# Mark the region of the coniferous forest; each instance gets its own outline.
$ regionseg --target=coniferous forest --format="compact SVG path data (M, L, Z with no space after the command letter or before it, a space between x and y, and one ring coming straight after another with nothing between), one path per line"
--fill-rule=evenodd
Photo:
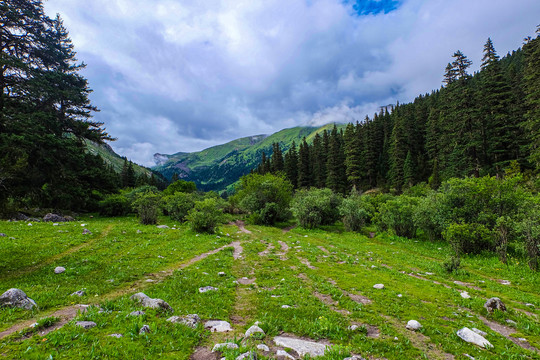
M349 123L345 129L335 126L333 130L317 134L311 143L303 141L299 144L293 144L283 157L279 144L275 144L272 156L265 157L255 171L262 174L283 171L296 188L315 187L327 187L338 193L347 193L353 188L364 190L375 188L401 190L426 181L435 189L444 181L454 177L504 176L505 169L512 168L534 173L540 167L540 37L525 39L524 47L500 58L491 39L487 39L483 51L481 70L473 75L469 70L472 63L461 51L456 51L444 72L443 87L429 94L419 96L411 103L382 108L379 113L356 124Z

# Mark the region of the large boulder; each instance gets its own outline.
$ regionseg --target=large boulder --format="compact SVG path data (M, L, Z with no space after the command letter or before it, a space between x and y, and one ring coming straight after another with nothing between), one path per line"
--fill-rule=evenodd
M48 213L43 217L43 221L48 222L67 222L68 220L62 216L52 213Z
M496 310L505 311L506 311L506 307L504 303L498 298L497 297L493 297L493 298L488 299L484 305L484 308L490 313L491 313Z
M323 356L328 345L323 344L311 341L309 341L288 337L278 336L274 338L274 343L279 346L292 349L296 351L300 357L304 357L305 355L309 355L312 357Z
M149 297L145 294L141 292L133 295L130 299L139 302L143 307L152 308L156 308L161 309L172 312L173 310L171 306L168 303L161 299L153 299Z
M31 310L35 307L37 307L36 303L31 299L20 289L13 288L8 290L0 296L0 307L11 307L16 308L14 307L21 308L27 310Z

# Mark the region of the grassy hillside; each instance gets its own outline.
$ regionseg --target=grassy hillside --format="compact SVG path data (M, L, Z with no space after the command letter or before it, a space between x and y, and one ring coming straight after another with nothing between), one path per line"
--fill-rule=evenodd
M182 179L195 182L199 189L219 191L236 182L240 177L249 173L260 161L263 152L269 155L272 149L272 142L280 143L284 151L288 150L294 140L298 144L304 137L311 142L316 133L333 128L333 123L322 127L296 127L282 130L269 136L261 135L238 139L225 144L212 147L199 152L189 153L179 153L172 155L163 155L169 159L164 163L153 168L169 179L176 173Z
M124 159L120 155L116 154L112 148L107 144L101 145L90 141L86 141L87 147L89 152L93 154L99 154L103 158L105 162L113 167L116 172L121 172L124 163ZM151 171L146 168L136 164L133 164L134 171L137 176L144 174L147 176L151 176Z
M63 223L57 226L50 223L0 222L0 232L5 233L0 250L0 294L12 287L21 289L40 306L38 311L0 309L0 354L7 359L189 359L233 359L249 351L257 351L260 358L276 358L276 350L286 350L296 359L301 358L291 347L275 345L275 337L284 335L322 343L328 346L322 359L340 360L354 354L370 359L467 359L465 353L476 359L540 359L540 314L539 273L531 272L524 263L510 258L508 265L502 265L495 255L464 256L462 270L449 275L441 264L452 250L446 242L419 242L381 233L372 239L360 234L331 231L294 229L288 232L279 228L223 225L219 236L195 234L184 225L161 219L170 229L139 225L134 217L84 219L84 225L94 234L82 235L81 222ZM480 329L493 347L485 349L462 341L455 333L463 327ZM138 292L166 301L175 312L146 308L129 298ZM182 316L196 313L203 320L195 329L166 321L172 316ZM499 297L506 305L507 311L488 314L482 305L490 297ZM228 321L233 329L226 333L212 333L203 327L208 320ZM265 333L242 340L244 332L257 321ZM213 345L227 341L235 343L239 348L212 353ZM408 320L418 320L423 327L417 331L406 329ZM76 321L93 321L97 325L89 329L77 328ZM203 293L198 288L212 285L216 290ZM55 266L66 267L64 274L54 274ZM149 325L150 333L138 334L143 325ZM86 291L82 297L69 295L78 290ZM270 347L269 352L257 349L262 343ZM82 304L92 306L79 314ZM384 284L383 290L374 288L374 284ZM129 315L135 311L144 311L139 316Z

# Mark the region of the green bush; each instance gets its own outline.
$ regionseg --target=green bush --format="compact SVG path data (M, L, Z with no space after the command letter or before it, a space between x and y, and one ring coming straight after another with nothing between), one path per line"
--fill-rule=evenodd
M122 194L132 203L137 200L138 197L145 194L149 193L158 194L160 193L157 187L149 185L144 185L133 189L129 189L122 191Z
M143 194L139 194L136 200L134 201L133 206L136 210L140 220L141 224L148 225L157 224L158 215L159 215L161 196L158 194L151 192Z
M351 194L348 198L344 199L338 209L343 221L344 226L347 231L360 231L362 227L364 227L366 223L369 223L375 211L375 209L369 196L364 196L356 194Z
M194 182L190 181L181 180L177 180L169 185L163 192L164 195L173 195L176 193L193 193L197 191L196 185Z
M214 233L216 228L223 220L224 215L222 209L223 204L218 199L212 198L208 198L201 201L196 201L194 208L189 211L186 219L189 223L192 230L198 232Z
M474 223L468 223L462 224L452 223L443 233L444 237L450 244L457 257L464 253L470 253L477 254L486 249L494 250L495 246L493 231L490 230L482 224Z
M314 228L321 225L326 225L335 223L339 218L339 208L341 201L341 197L335 194L329 189L302 189L297 192L292 202L291 210L301 226L305 228Z
M176 192L175 194L166 196L162 198L163 207L167 212L171 219L182 222L185 221L185 218L190 210L194 208L196 199L196 196L193 194L184 193L180 192Z
M131 203L125 195L119 194L113 194L109 195L99 202L99 211L100 215L113 217L116 216L123 216L131 212Z
M414 211L413 220L417 228L423 231L430 241L434 241L442 239L442 233L446 227L449 220L448 215L450 211L447 207L447 204L443 201L444 195L434 191L429 193L426 197L418 199L418 205Z
M419 202L418 198L402 195L386 202L379 207L379 213L375 215L375 220L377 227L380 231L390 230L394 232L396 235L411 238L413 238L416 234L417 229L413 219L414 214Z
M290 217L289 206L292 196L292 192L293 188L291 183L283 177L270 174L261 175L257 174L251 174L241 178L241 182L239 190L230 200L230 204L238 204L239 208L250 214L249 221L256 224L271 225L279 221L285 221Z

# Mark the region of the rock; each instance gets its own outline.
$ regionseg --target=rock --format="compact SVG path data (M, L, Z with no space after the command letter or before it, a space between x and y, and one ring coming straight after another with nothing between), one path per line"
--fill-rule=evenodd
M160 229L169 229L169 226L165 225L158 225L157 228Z
M89 329L97 326L98 325L94 322L90 321L78 321L80 322L76 322L76 326L79 327L81 327L85 329Z
M473 331L478 334L485 337L486 335L487 337L487 333L476 328L472 328L472 332Z
M505 285L510 285L511 283L510 281L506 280L499 280L500 284Z
M211 352L222 351L222 349L237 349L239 348L237 344L228 342L230 343L223 343L215 344Z
M229 322L216 320L210 320L212 321L207 321L204 325L204 327L212 332L225 332L232 331L232 328Z
M242 360L247 359L252 360L256 360L258 359L257 354L258 353L254 352L250 351L242 354L237 357L236 356L236 360Z
M84 229L82 234L85 235L92 235L92 232L89 230L85 228L86 229Z
M3 293L0 297L0 307L4 307L21 308L27 310L31 310L35 307L37 307L36 303L32 299L28 298L26 294L21 289L12 288Z
M131 316L141 316L145 315L145 312L143 311L134 311L129 314Z
M108 337L121 338L124 336L121 334L114 333L116 334L112 334L108 335Z
M422 326L418 321L414 320L409 320L406 326L406 329L414 331L416 331L423 327Z
M168 303L161 299L153 299L144 294L145 293L139 292L141 293L137 293L130 297L131 300L138 301L143 307L152 308L159 308L168 311L174 311L170 305Z
M138 229L136 232L137 234L141 234L142 232L142 231Z
M291 308L291 306L287 305L282 305L281 308L286 309Z
M475 360L475 358L468 354L462 354L469 359L474 360Z
M57 267L54 269L54 273L56 274L60 274L64 272L65 272L66 269L63 267L59 267L61 266Z
M265 333L259 326L255 325L253 325L246 331L245 336L247 338L248 338L256 334L262 334L264 337Z
M211 291L216 291L219 289L211 286L205 286L207 287L203 287L199 288L199 292L202 293L203 293Z
M397 297L400 298L404 295L401 294L398 294Z
M373 288L378 289L384 289L384 285L382 284L375 284L373 287Z
M318 356L324 355L327 345L322 344L315 342L286 337L280 336L276 336L273 341L278 346L292 349L296 351L301 358L308 354L313 357Z
M3 233L0 233L0 237L7 237L7 235Z
M526 303L525 306L530 307L534 307L534 304L530 303Z
M464 291L460 292L461 297L465 299L470 299L471 297L468 293L467 291Z
M71 222L76 220L72 217L70 216L64 216L64 218L67 222ZM90 217L92 217L91 215Z
M354 331L358 329L359 327L360 326L354 324L348 327L348 329L352 331Z
M466 327L463 328L457 331L457 335L463 340L467 342L475 344L481 347L487 348L493 346L489 341L482 336L476 333L470 329Z
M173 323L178 323L183 324L191 328L196 328L197 326L201 321L200 317L196 314L188 314L190 315L180 316L176 316L170 317L170 318L166 320Z
M283 357L283 358L295 360L295 358L285 351L283 350L277 350L276 355L277 358Z
M270 350L268 346L264 344L258 344L257 347L257 349L265 352L269 352Z
M224 276L227 274L224 272L219 272L218 275L220 276Z
M140 334L150 333L150 327L147 325L143 325L140 330L139 333Z
M344 360L366 360L366 359L362 357L357 355L353 355L353 356L345 358Z
M49 213L43 217L43 221L48 222L65 222L67 221L64 217L57 214Z
M505 322L513 326L517 326L517 323L515 321L508 319L504 320L507 321Z
M85 291L84 290L80 290L78 291L77 291L71 294L70 296L77 296L81 297L85 295Z
M495 310L506 311L506 307L502 301L498 298L497 297L493 297L493 298L488 299L484 305L484 308L490 313L491 313Z

